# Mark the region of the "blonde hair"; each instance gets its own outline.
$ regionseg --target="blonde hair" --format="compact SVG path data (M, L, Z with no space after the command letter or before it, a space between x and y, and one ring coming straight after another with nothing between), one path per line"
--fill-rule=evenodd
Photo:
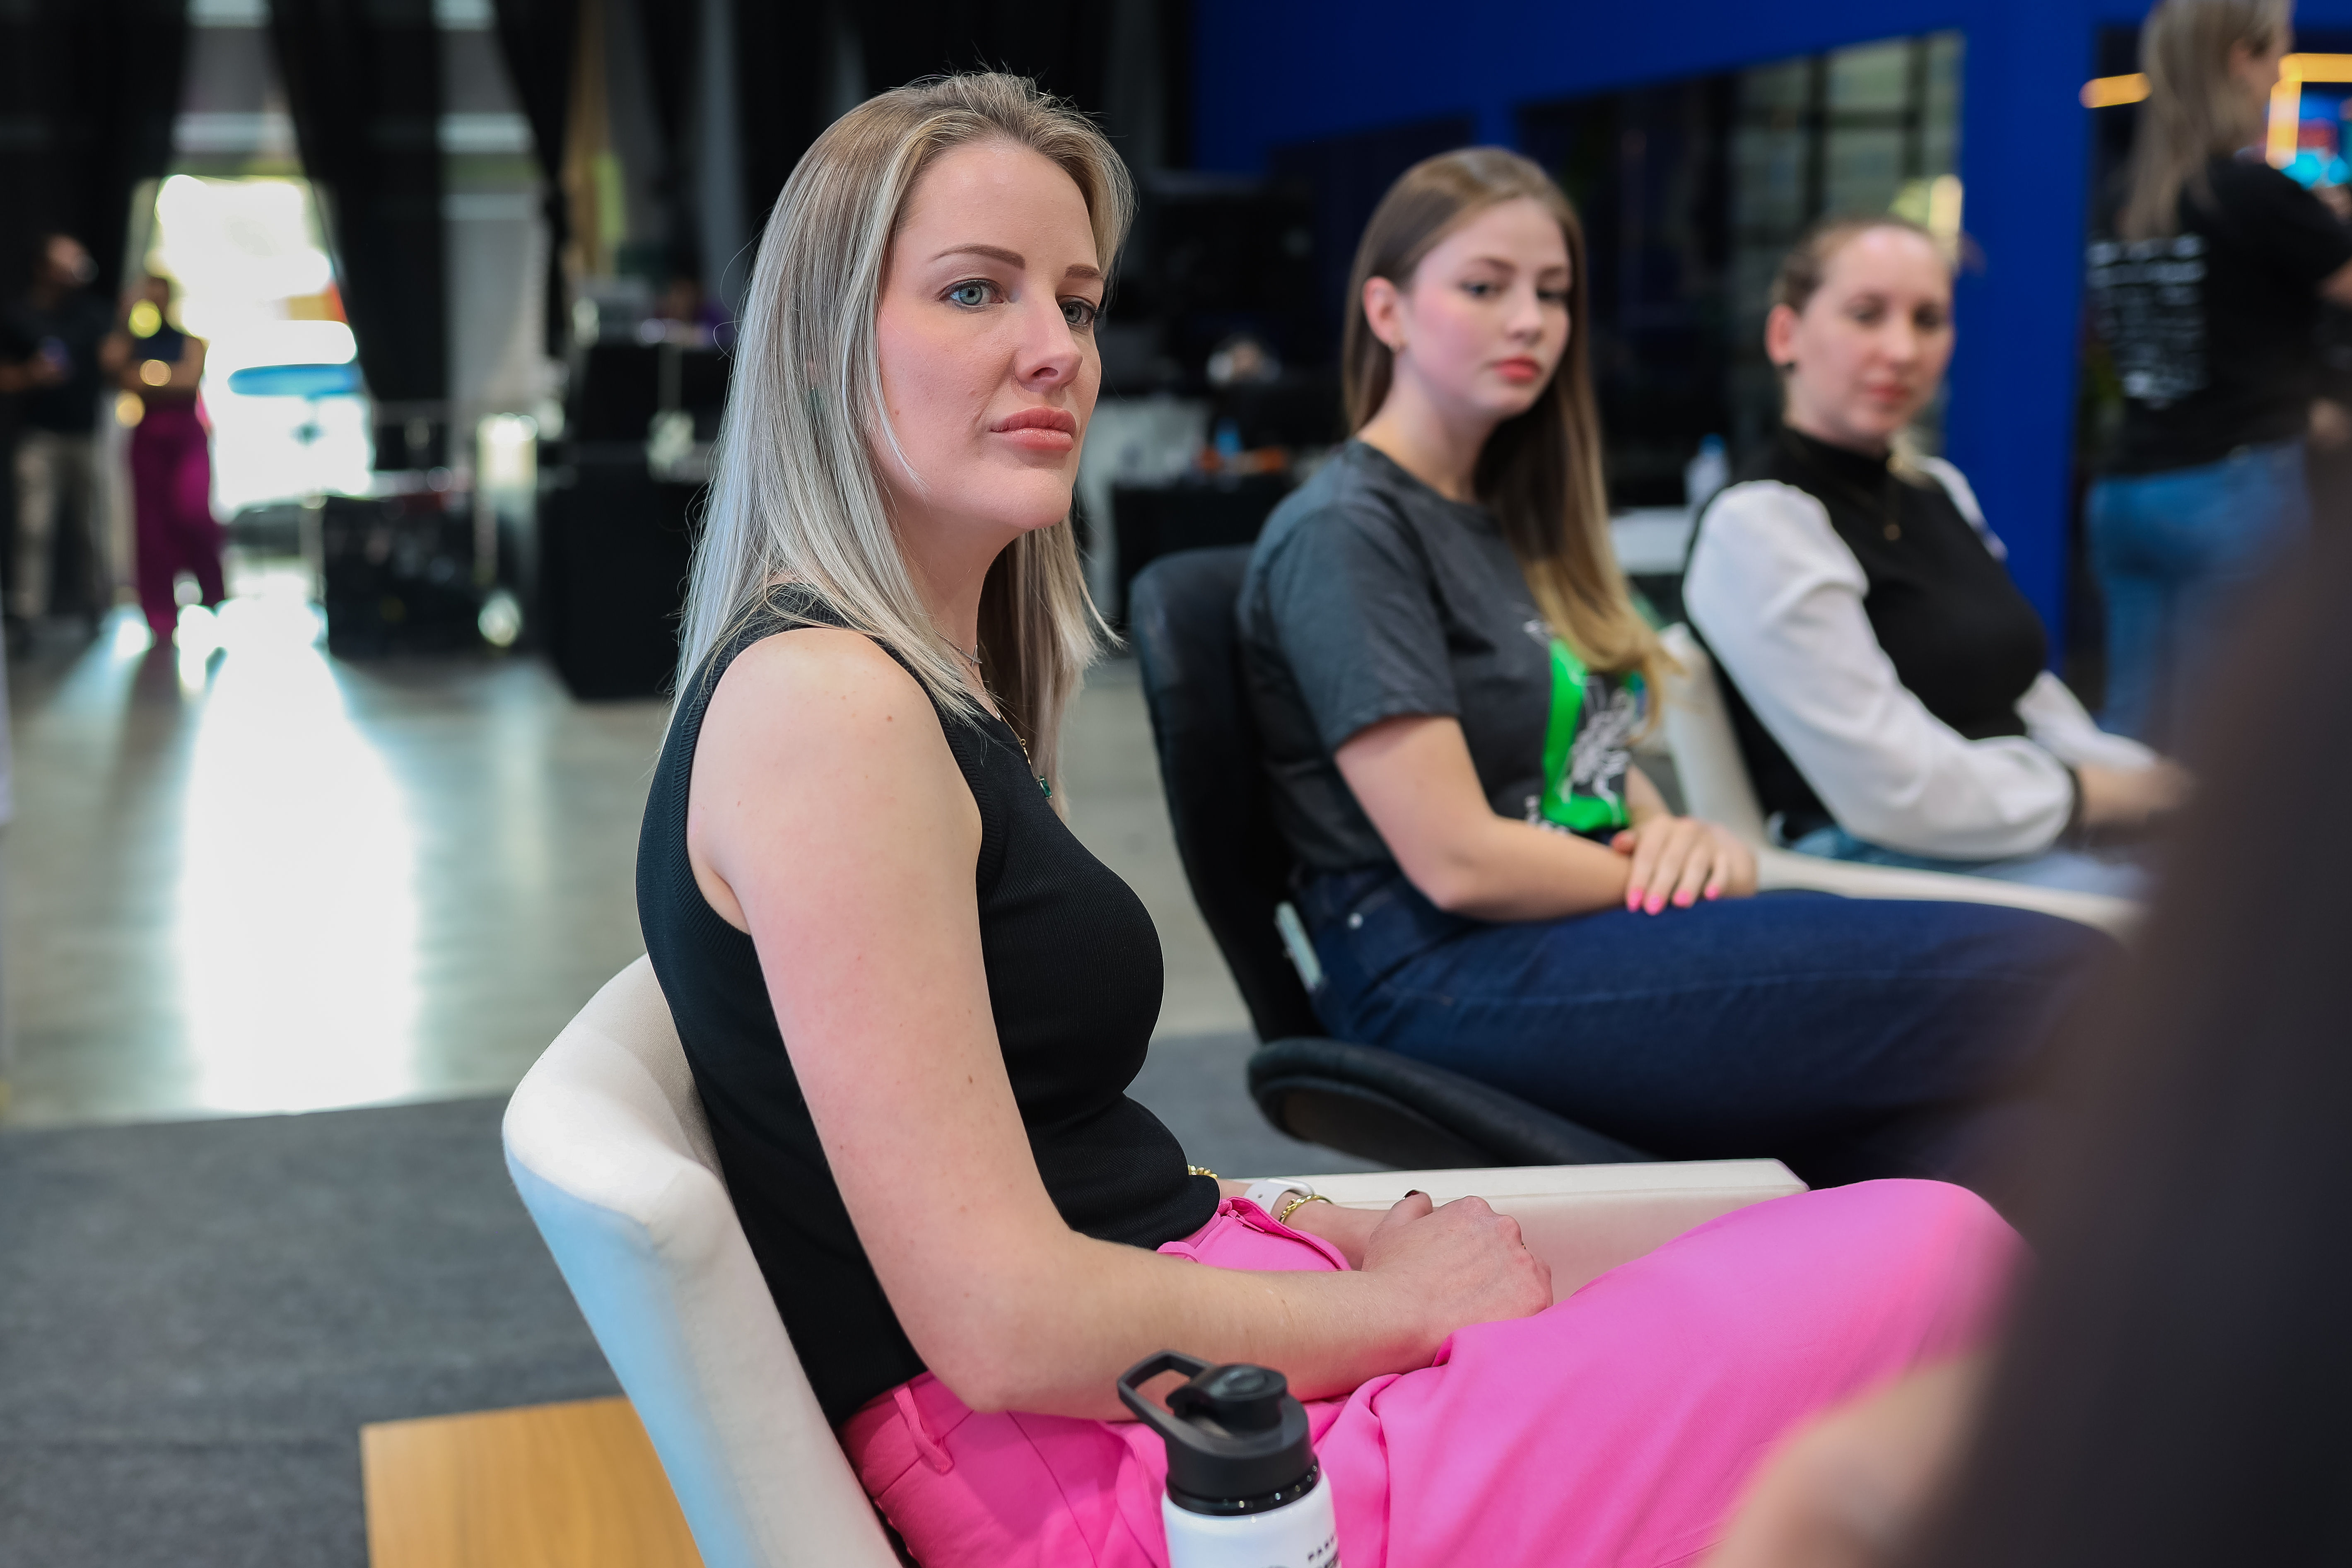
M898 543L878 473L883 450L906 462L882 398L876 322L893 236L918 181L937 158L955 146L1001 141L1034 150L1068 174L1086 201L1100 267L1108 274L1133 213L1132 189L1122 163L1095 125L1024 78L968 72L882 92L843 116L818 138L794 169L766 224L750 285L710 497L693 568L682 628L677 710L702 663L756 614L773 585L789 581L807 591L841 621L896 651L950 715L977 718L957 650L934 624ZM1061 721L1104 632L1085 584L1069 518L1019 537L992 564L982 590L979 625L982 674L1004 717L1028 746L1040 774L1057 783Z
M2162 0L2148 16L2140 40L2141 64L2150 90L2139 111L2118 229L2127 240L2168 237L2178 232L2179 198L2185 187L2200 202L2212 198L2206 166L2212 156L2231 154L2253 141L2262 130L2262 110L2248 104L2243 88L2231 76L2231 50L2240 45L2262 53L2283 42L2291 26L2292 0Z
M1835 257L1852 242L1870 233L1888 229L1915 236L1930 246L1949 270L1954 263L1949 248L1927 226L1895 213L1831 216L1811 225L1783 257L1769 290L1769 302L1772 308L1786 307L1801 317L1824 283ZM1912 429L1906 427L1890 440L1889 467L1898 477L1917 486L1931 482ZM1794 367L1786 364L1774 367L1785 381Z
M1391 385L1394 354L1370 330L1363 302L1365 284L1377 276L1407 289L1419 264L1446 236L1480 212L1513 199L1532 199L1559 221L1570 259L1570 337L1563 361L1532 407L1495 428L1481 453L1473 479L1478 498L1495 511L1539 611L1591 668L1612 674L1640 671L1655 698L1667 659L1655 634L1636 610L1609 540L1596 404L1587 363L1589 279L1580 223L1564 194L1538 165L1517 153L1492 147L1465 149L1432 157L1408 170L1387 192L1366 227L1354 261L1342 349L1342 377L1350 429L1360 429L1377 414Z
M1831 263L1844 246L1868 233L1886 228L1910 234L1923 240L1950 265L1945 246L1923 225L1895 213L1834 216L1821 220L1807 229L1785 255L1775 275L1769 298L1771 307L1786 306L1800 316L1825 281Z

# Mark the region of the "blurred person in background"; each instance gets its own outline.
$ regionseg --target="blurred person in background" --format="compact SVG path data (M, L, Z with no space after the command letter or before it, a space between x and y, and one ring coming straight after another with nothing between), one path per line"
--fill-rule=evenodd
M732 341L725 310L718 302L707 299L698 278L684 273L674 274L655 303L650 320L659 325L667 340L684 346L725 346Z
M1450 153L1414 166L1385 195L1360 244L1342 353L1354 437L1274 511L1255 548L1238 605L1244 662L1282 830L1300 868L1299 903L1325 974L1313 1001L1331 1034L1459 1070L1665 1158L1778 1155L1815 1184L1894 1174L1964 1175L2000 1121L1980 1106L2021 1066L2085 962L2112 944L2084 926L2011 908L1779 894L1757 900L1753 853L1725 827L1675 815L1631 759L1664 656L1612 554L1585 338L1589 307L1581 229L1565 196L1536 163L1498 148Z
M2352 1254L2338 1242L2352 1197L2352 1057L2344 1038L2352 990L2344 962L2338 889L2352 880L2352 837L2312 827L2335 819L2352 763L2352 652L2340 624L2352 593L2352 540L2331 531L2262 585L2266 609L2226 662L2233 700L2194 717L2189 756L2200 776L2133 963L2063 1032L2049 1130L2012 1201L2038 1259L1990 1369L1958 1362L1877 1389L1789 1441L1758 1479L1713 1568L2207 1568L2217 1563L2341 1563L2352 1551L2351 1341L2343 1331Z
M1903 434L1937 392L1954 347L1951 266L1930 235L1909 220L1889 215L1829 220L1789 252L1774 282L1765 346L1784 386L1783 425L1707 507L1694 536L1683 593L1691 620L1727 677L1725 696L1758 797L1783 845L1830 858L1951 872L2126 897L2140 892L2144 874L2136 860L2078 847L2085 835L2143 831L2179 801L2187 775L2136 741L2103 732L2047 664L2050 644L2040 616L2013 582L1968 480L1950 463L1910 451Z
M110 606L111 577L93 492L93 441L100 398L114 365L106 359L112 313L89 288L98 269L87 248L68 235L51 234L42 239L32 289L0 315L0 394L24 394L14 477L16 487L16 529L6 605L12 642L19 642L50 611L55 551L62 517L74 520L81 530L88 580L89 608L94 619Z
M176 578L183 572L194 576L204 606L216 606L224 597L222 559L223 531L211 511L208 431L198 407L206 344L171 324L172 286L167 279L150 273L142 275L109 350L122 391L136 399L141 412L129 443L136 524L136 577L142 607L158 646L171 642L177 626Z
M2216 625L2262 566L2310 523L2305 443L2321 389L2321 301L2352 302L2352 229L2324 200L2265 162L2262 142L2270 96L2293 42L2289 0L2162 0L2143 26L2140 55L2148 87L2124 183L2105 202L2087 258L2094 319L2113 356L2125 400L2121 433L2087 501L2087 528L2108 618L2105 719L2117 731L2162 746L2182 719L2183 704L2210 694Z

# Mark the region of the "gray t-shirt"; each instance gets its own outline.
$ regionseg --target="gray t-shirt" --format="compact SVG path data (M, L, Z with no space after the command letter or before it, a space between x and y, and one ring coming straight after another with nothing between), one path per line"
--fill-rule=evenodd
M1623 824L1627 747L1643 715L1640 679L1592 675L1541 616L1496 518L1486 507L1448 500L1369 445L1351 441L1275 511L1255 545L1238 605L1245 678L1269 772L1278 825L1307 871L1317 874L1391 865L1394 860L1334 763L1336 749L1366 727L1398 715L1444 715L1459 721L1481 785L1497 814L1604 838Z

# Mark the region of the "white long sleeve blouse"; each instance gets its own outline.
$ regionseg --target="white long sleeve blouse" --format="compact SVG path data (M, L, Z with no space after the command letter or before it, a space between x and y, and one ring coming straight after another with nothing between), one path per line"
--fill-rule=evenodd
M2070 819L2074 788L2068 766L2087 763L2126 769L2149 765L2156 754L2136 741L2102 731L2059 678L2044 670L2015 704L2026 735L1970 741L1934 716L1899 679L1864 611L1867 576L1814 495L1775 480L1735 484L1718 494L1703 514L1683 587L1687 614L1748 705L1841 826L1859 839L1905 852L1955 860L1992 860L2032 854L2052 847ZM1963 476L1947 461L1922 461L1996 559L2006 557Z

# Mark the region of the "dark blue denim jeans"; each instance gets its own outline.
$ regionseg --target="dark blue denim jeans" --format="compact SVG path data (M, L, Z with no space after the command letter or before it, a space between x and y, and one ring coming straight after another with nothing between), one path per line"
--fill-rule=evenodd
M1489 923L1440 911L1394 869L1323 876L1306 888L1300 902L1326 975L1314 1002L1330 1033L1459 1071L1668 1159L1779 1156L1815 1184L1905 1174L1975 1180L2005 1151L2029 1112L2020 1089L2060 1008L2113 941L2086 926L2028 911L1980 904L1857 900L1788 891L1648 915L1614 910L1545 921Z
M2099 479L2086 502L2086 525L2107 615L2107 698L2101 720L2108 728L2165 748L2179 745L2181 720L2193 707L2221 653L2219 638L2260 573L2310 529L2304 441L2296 440L2240 449L2222 460L2195 468Z

